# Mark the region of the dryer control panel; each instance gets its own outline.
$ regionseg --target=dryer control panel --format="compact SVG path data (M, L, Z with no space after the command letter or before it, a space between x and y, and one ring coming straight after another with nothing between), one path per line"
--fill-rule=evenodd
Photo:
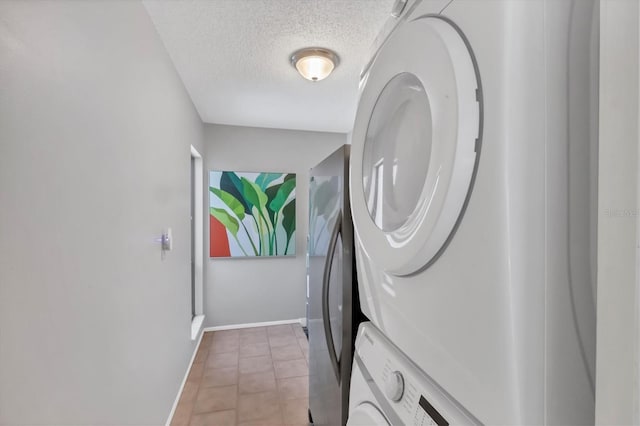
M450 397L429 377L416 366L374 326L368 322L360 325L356 342L356 353L355 360L376 398L380 408L393 425L398 424L424 426L430 425L439 426L477 424L482 424Z

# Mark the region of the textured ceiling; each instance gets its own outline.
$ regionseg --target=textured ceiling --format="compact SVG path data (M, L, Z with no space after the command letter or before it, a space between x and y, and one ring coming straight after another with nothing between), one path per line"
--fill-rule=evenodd
M389 15L394 0L196 0L186 1L164 0L145 0L144 3L203 121L214 123L261 127L343 132L351 130L357 102L358 76L368 59L369 48ZM307 45L333 49L340 57L340 64L331 76L322 82L312 83L299 76L288 60L292 52Z

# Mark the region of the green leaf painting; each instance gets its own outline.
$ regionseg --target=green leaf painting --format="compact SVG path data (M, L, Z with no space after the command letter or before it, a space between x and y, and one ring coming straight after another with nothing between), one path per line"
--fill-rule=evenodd
M210 207L210 214L222 223L229 232L235 237L239 229L239 225L237 220L232 217L228 212L223 209Z
M283 207L291 192L295 189L296 181L294 180L288 180L281 185L278 190L275 197L271 202L269 207L273 211L279 211Z
M295 200L296 174L276 173L253 173L222 171L210 171L210 257L286 256L295 255L296 204Z
M295 232L296 225L295 220L295 199L292 199L283 209L283 219L282 223L286 233L287 237L287 247L285 247L285 253Z
M268 186L270 183L277 179L281 177L283 175L280 173L260 173L260 174L256 179L255 183L264 191Z
M215 188L211 187L210 191L221 199L225 204L238 218L241 222L245 216L245 209L239 200L235 197L229 193L220 189Z

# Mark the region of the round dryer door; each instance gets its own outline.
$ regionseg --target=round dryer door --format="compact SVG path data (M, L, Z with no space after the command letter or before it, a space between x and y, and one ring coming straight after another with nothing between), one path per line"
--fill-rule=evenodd
M356 230L365 254L388 272L397 275L407 275L423 269L436 259L451 239L466 205L478 161L480 143L481 113L480 85L476 64L467 42L457 28L451 22L436 16L426 16L403 23L390 35L365 75L352 136L351 180L352 211Z
M389 423L381 412L371 403L366 402L357 406L349 415L347 422L347 426L387 426Z

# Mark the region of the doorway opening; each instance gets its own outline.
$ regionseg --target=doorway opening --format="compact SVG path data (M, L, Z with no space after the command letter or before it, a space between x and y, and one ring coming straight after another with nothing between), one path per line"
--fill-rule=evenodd
M190 232L191 260L191 278L190 282L191 304L191 339L195 341L200 331L204 320L203 305L203 196L203 179L204 181L202 155L191 145L190 188L190 218L191 228Z

